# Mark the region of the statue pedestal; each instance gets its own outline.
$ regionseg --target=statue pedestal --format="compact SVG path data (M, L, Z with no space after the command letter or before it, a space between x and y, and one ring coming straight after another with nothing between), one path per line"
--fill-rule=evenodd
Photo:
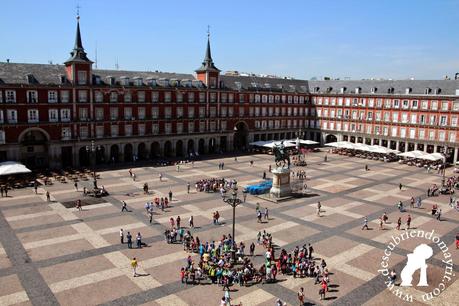
M273 175L273 182L272 187L270 190L270 196L273 197L280 198L287 197L291 195L290 179L290 169L286 168L276 168L271 171Z

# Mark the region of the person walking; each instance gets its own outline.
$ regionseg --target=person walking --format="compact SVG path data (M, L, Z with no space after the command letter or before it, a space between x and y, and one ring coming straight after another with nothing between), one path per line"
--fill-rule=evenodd
M366 216L364 219L364 224L362 228L362 230L367 229L365 230L369 230L368 224L368 220Z
M121 244L124 244L124 232L122 228L121 227L119 234L120 232L120 240Z
M134 277L138 276L137 271L136 273L138 267L138 263L136 257L134 257L131 261L131 266L133 270L133 277Z
M249 248L250 256L252 257L254 256L255 246L254 242L252 242Z
M187 184L187 193L189 194L190 193L190 189L191 187L189 181Z
M149 211L148 212L149 217L149 221L150 225L152 223L153 213L153 207L150 207Z
M299 300L299 304L300 306L304 306L304 301L305 297L304 293L304 289L305 288L301 287L297 294L298 300Z
M182 228L181 227L180 225L181 219L179 215L176 219L176 224L178 229Z
M129 231L128 231L126 236L128 248L131 249L132 247L132 236Z
M76 203L76 208L80 211L82 211L82 206L81 201L79 198Z
M189 226L190 228L194 228L194 221L193 216L190 216L189 221Z
M399 230L400 230L400 229L402 222L401 217L399 217L397 221L397 224L396 229Z
M128 212L127 205L128 204L124 201L122 201L123 205L122 206L121 212L125 211Z
M318 201L317 206L317 216L321 217L320 216L321 208L321 203L322 202Z
M266 173L267 172L263 171L263 174L262 177L264 181L266 178Z
M4 197L4 190L3 186L0 186L0 189L1 197ZM37 194L37 189L35 189L35 193Z
M36 179L34 182L34 186L35 194L39 193L38 192L38 182ZM1 194L3 198L3 187L1 187Z
M399 183L399 190L402 190L403 186L402 183Z
M159 173L159 180L161 183L162 179L162 173Z
M269 212L267 206L265 209L264 216L265 220L269 220Z
M50 202L51 200L49 191L47 191L46 194L47 201ZM6 197L7 195L6 189L5 187Z
M168 194L169 196L169 202L172 202L172 198L173 194L171 190L170 190Z
M412 221L410 214L409 214L407 218L407 227L408 231L410 229L411 219Z
M369 169L368 165L366 163L365 165L365 171L368 171Z
M436 220L437 219L439 221L441 221L441 217L442 211L440 208L437 212Z
M142 240L141 242L142 237L140 233L139 231L136 237L137 244L137 248L142 248Z
M312 260L313 259L313 255L314 249L311 244L308 244L308 256L309 260Z

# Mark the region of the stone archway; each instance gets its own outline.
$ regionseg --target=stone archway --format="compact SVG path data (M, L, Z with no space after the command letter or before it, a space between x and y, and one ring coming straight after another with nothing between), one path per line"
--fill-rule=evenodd
M105 163L105 147L103 146L98 146L96 150L96 164L100 164Z
M179 157L183 157L183 142L182 140L178 140L176 143L175 149L176 151L176 156Z
M152 142L150 146L150 157L153 158L151 159L160 157L161 154L160 149L160 144L157 142Z
M337 142L337 137L335 135L331 134L330 134L326 136L325 139L325 143Z
M203 139L199 139L198 146L198 152L200 155L205 154L205 140Z
M233 144L235 150L245 150L247 147L248 143L248 139L249 129L247 123L243 121L240 121L236 123L234 127Z
M141 160L146 160L148 156L148 154L145 143L141 142L143 143L138 144L138 150L137 148L138 155L138 159Z
M216 139L214 138L210 138L208 144L208 152L209 154L213 154L217 152L217 148Z
M119 162L119 148L117 144L115 144L110 147L110 161L113 163L115 163Z
M18 141L20 145L20 159L27 167L32 168L44 168L48 166L49 162L49 158L48 154L49 148L49 142L50 138L48 133L42 129L38 128L29 128L21 133L18 138Z
M78 153L79 162L79 166L82 167L86 167L90 166L90 154L88 149L86 146L79 148L79 155Z
M126 144L124 147L124 162L132 162L133 160L133 148L132 144Z
M187 143L187 152L189 155L192 154L194 155L196 153L194 147L194 141L193 139L189 139Z
M164 156L167 157L171 157L173 156L172 143L170 141L166 141L164 145Z

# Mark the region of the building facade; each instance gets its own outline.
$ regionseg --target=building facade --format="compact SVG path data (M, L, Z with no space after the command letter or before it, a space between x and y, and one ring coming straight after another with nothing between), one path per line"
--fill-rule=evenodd
M93 63L87 56L83 47L78 21L74 48L69 59L62 65L0 63L0 160L18 160L31 167L48 167L87 166L94 164L126 162L156 158L185 156L191 153L204 154L246 149L251 141L295 138L299 137L325 142L340 140L378 144L402 151L418 149L430 152L447 152L450 162L458 161L459 80L410 81L314 81L222 74L213 62L209 38L203 63L193 74L93 69Z

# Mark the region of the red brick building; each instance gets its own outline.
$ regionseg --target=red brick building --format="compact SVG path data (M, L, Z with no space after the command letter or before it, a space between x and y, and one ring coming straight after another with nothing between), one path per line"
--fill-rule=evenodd
M0 160L19 160L32 167L48 166L53 167L89 165L91 161L96 163L119 162L164 157L185 156L190 153L207 154L246 148L250 141L294 138L298 135L304 138L326 142L342 140L379 144L403 151L418 149L430 152L448 150L451 162L458 159L457 127L459 112L459 80L420 81L416 80L394 81L315 81L221 74L212 59L209 38L203 63L193 74L108 70L94 69L84 50L78 22L74 49L64 65L0 63Z

